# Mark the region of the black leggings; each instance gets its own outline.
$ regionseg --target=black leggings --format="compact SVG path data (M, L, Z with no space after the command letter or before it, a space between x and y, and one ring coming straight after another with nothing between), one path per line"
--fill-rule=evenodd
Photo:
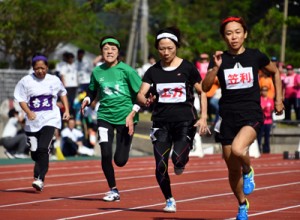
M35 161L34 172L34 178L38 178L44 181L46 173L47 173L49 166L49 155L51 151L51 144L55 129L55 127L49 126L44 126L40 131L36 132L26 132L26 134L28 138L28 144L30 148L31 154L32 159Z
M113 153L113 148L114 130L116 130L116 150L114 156L114 161L116 165L120 167L124 166L127 162L129 158L129 154L133 136L128 135L128 128L124 125L114 125L102 120L98 120L98 132L99 142L101 150L101 159L102 169L107 180L110 188L116 187L115 175L112 161Z
M170 180L168 172L168 161L170 153L172 148L172 144L174 144L172 155L172 161L175 167L181 168L185 167L189 160L189 153L192 147L193 141L195 135L196 129L193 125L194 125L195 121L186 121L182 122L174 122L170 123L166 122L154 122L151 131L151 137L153 145L154 151L154 155L156 163L156 171L155 173L157 181L166 200L173 197L171 191Z

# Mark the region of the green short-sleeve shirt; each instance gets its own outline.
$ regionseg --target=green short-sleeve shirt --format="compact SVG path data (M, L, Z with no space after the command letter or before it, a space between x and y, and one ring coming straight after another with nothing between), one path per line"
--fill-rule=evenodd
M106 63L94 68L92 73L91 80L89 85L89 89L93 91L97 91L100 104L97 114L97 118L104 120L112 124L125 124L126 118L127 116L132 110L133 105L135 102L137 94L141 85L141 79L136 71L131 67L123 62L119 62L115 67L107 67ZM134 119L134 123L138 121L138 115L137 113Z

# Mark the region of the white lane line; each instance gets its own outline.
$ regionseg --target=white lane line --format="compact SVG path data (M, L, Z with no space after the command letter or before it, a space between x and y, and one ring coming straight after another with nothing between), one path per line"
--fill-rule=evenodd
M93 216L104 215L120 212L131 210L135 210L147 208L164 205L166 203L155 203L157 204L153 204L135 207L123 209L114 210L110 211L100 212L89 214L74 216L70 217L66 217L58 219L56 220L75 219L84 218ZM232 192L228 192L230 193L225 193L209 195L187 199L181 200L176 200L176 203L180 203L206 199L225 196L232 195ZM253 216L267 214L273 212L277 212L288 209L300 207L300 205L296 205L298 206L292 206L286 207L279 209L277 209L266 211L261 212L248 215L249 216ZM256 189L254 190L263 190L267 188L274 188L287 186L291 185L300 184L300 182L294 182L296 183L292 183L277 185L276 186L264 187ZM236 219L234 218L229 218L232 219Z
M102 195L106 193L98 193L96 194L90 194L75 196L68 197L56 199L50 199L33 201L29 202L17 203L8 204L4 205L0 205L0 208L10 207L15 206L31 204L35 203L39 203L56 201L66 199L78 198ZM171 184L172 187L177 186L191 184L196 184L209 182L213 182L227 180L227 177L223 178L218 178L203 180L185 182L175 183ZM274 188L283 187L287 186L300 184L300 180L299 182L294 182L269 186L257 188L254 190L256 191ZM158 185L154 185L156 186L152 186L137 188L119 191L121 193L144 190L158 188ZM86 181L83 183L92 182L99 182L97 181ZM145 177L149 177L149 175L145 176ZM59 184L55 184L56 186ZM69 184L65 184L63 185L67 185ZM143 178L145 178L144 177L140 177ZM134 178L133 176L132 179Z
M68 183L51 184L47 184L46 187L53 187L62 186L73 185L91 183L103 182L107 181L104 179L100 180L96 180L72 182ZM97 174L102 175L103 173L99 171L94 171L96 172L70 173L72 174L47 175L47 179L50 178L60 177L81 176L91 174ZM255 177L261 176L278 175L283 175L293 173L293 174L298 173L300 172L300 170L291 170L287 171L273 172L255 174ZM225 168L222 168L218 169L203 170L191 171L185 171L185 174L203 173L210 172L223 171L228 170ZM134 176L128 177L116 178L117 181L124 180L136 179L145 178L153 178L155 174L150 174L152 175ZM2 189L2 191L10 191L23 190L32 189L32 187L18 187L20 188ZM32 179L32 177L27 177L23 178L19 178L5 179L8 180L14 181ZM136 171L136 169L123 169L122 172L129 171ZM142 168L144 169L139 169L142 170L153 170L153 168ZM171 176L175 176L174 172L169 174ZM5 180L0 180L0 182L3 181ZM222 180L224 179L223 177Z

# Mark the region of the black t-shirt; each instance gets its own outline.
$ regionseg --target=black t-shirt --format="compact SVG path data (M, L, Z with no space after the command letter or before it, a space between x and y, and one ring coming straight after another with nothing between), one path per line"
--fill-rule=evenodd
M152 116L152 121L163 121L170 122L181 121L194 120L198 118L196 110L194 106L194 84L197 82L201 82L201 78L199 73L195 66L187 60L183 60L181 64L177 68L173 70L164 70L159 62L149 68L146 72L143 78L143 82L145 82L153 86L153 90L155 91L156 99L153 109Z
M238 55L234 55L230 54L226 51L222 54L222 63L219 70L217 74L220 84L222 92L222 96L219 102L220 108L233 109L231 110L246 109L260 109L260 89L258 79L258 71L263 67L269 64L270 62L269 58L265 54L261 53L258 49L251 49L247 48L243 53ZM212 60L209 65L208 69L212 68L214 65Z

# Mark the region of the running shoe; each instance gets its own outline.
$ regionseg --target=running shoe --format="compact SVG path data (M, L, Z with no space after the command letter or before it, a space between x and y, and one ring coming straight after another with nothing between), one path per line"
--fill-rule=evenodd
M252 167L249 168L251 169L250 172L247 174L243 174L243 191L245 195L249 195L250 194L254 191L255 187L254 176L254 171Z
M240 205L238 211L238 213L236 217L236 220L248 220L248 216L249 204L248 200L246 198L246 204Z
M5 151L4 154L10 159L14 159L15 157L13 154L8 151Z
M176 212L176 202L174 198L173 197L166 200L166 206L163 210L165 211L163 212Z
M39 179L35 179L32 184L32 187L36 189L38 191L42 191L44 187L44 185L43 181Z
M120 201L120 197L119 193L117 189L113 189L106 193L106 196L103 197L103 200L108 202L112 202L116 201L116 202Z
M30 158L29 155L21 153L16 153L14 156L15 158L20 159L26 159Z
M181 175L184 171L185 167L178 167L174 166L174 173L177 175Z

